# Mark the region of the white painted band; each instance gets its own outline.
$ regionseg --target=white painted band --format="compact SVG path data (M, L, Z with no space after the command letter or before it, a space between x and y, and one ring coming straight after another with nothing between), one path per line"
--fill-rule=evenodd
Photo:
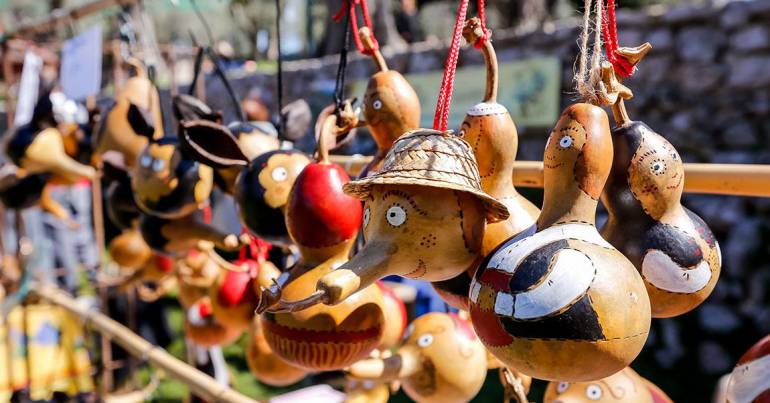
M700 262L694 269L687 269L680 266L672 260L669 256L662 252L657 250L652 250L647 253L644 258L642 264L642 275L646 281L658 288L669 292L686 293L694 293L703 289L710 281L712 274L709 264L705 261Z
M738 366L733 370L728 383L726 395L729 403L749 403L762 393L770 388L770 355L766 355L748 363Z
M467 110L466 114L472 116L484 116L491 115L508 113L506 108L500 104L496 103L486 103L482 102L475 105L471 107Z

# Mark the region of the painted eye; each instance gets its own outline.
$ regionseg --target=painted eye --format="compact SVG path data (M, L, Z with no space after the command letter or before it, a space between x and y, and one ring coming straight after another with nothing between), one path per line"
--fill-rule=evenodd
M559 382L557 385L556 390L558 394L564 393L569 387L569 383L567 382Z
M418 346L422 348L428 347L428 346L432 344L433 340L433 336L430 334L425 334L420 336L417 342Z
M401 207L396 205L389 208L386 213L386 218L389 224L393 225L393 226L397 227L403 224L406 220L406 211Z
M566 135L562 137L561 137L559 141L559 146L564 149L568 148L573 144L573 140L571 136Z
M675 161L679 160L679 156L677 152L672 152L672 160Z
M162 171L165 166L165 162L162 160L154 160L152 163L152 170L157 173L158 172Z
M667 168L665 163L661 160L655 160L651 163L650 168L651 172L656 175L660 175L664 173L665 173L666 169Z
M379 110L381 109L383 105L381 101L379 100L374 100L372 104L372 105L375 110Z
M367 208L364 210L363 217L363 226L366 227L367 227L370 220L370 217L371 213L369 208Z
M276 168L272 170L271 175L272 179L279 182L284 181L287 179L288 175L288 171L283 167L276 167Z
M589 400L593 400L593 401L601 399L601 398L603 394L601 387L595 384L591 384L587 386L586 391L586 396Z
M152 157L148 155L145 154L140 157L140 165L145 168L149 168L151 166L152 162Z

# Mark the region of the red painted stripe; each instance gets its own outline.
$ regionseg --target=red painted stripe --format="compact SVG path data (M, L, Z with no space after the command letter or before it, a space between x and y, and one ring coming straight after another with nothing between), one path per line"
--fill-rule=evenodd
M512 277L511 273L504 272L493 269L488 268L482 272L480 277L479 282L492 288L496 291L500 291L510 293L510 282Z
M473 303L470 310L471 319L477 334L484 344L491 347L504 346L508 345L513 342L514 338L504 329L497 316L493 311L484 310L479 308Z
M321 343L325 342L344 343L350 343L365 342L380 337L382 330L381 326L376 326L360 331L327 331L309 330L294 328L281 325L270 319L263 321L267 331L274 334L279 337L295 341L305 341L309 343Z

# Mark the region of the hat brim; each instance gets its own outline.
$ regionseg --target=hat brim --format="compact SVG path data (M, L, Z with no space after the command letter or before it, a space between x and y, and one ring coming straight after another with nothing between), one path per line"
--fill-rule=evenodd
M468 193L478 198L486 212L486 218L488 223L492 223L508 219L510 215L508 208L496 199L483 191L456 183L442 180L439 178L431 178L419 177L420 172L413 170L406 174L391 171L360 179L349 182L344 185L343 189L346 194L361 199L367 198L370 194L373 186L382 185L408 185L423 186L460 191ZM426 170L425 173L431 172Z

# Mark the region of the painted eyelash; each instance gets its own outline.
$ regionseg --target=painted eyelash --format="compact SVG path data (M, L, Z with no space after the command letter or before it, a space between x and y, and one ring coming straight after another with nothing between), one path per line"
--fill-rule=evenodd
M383 201L388 197L392 195L398 196L403 198L409 203L411 207L421 215L426 216L427 212L417 206L417 204L406 192L398 190L390 190L383 195L382 198Z

